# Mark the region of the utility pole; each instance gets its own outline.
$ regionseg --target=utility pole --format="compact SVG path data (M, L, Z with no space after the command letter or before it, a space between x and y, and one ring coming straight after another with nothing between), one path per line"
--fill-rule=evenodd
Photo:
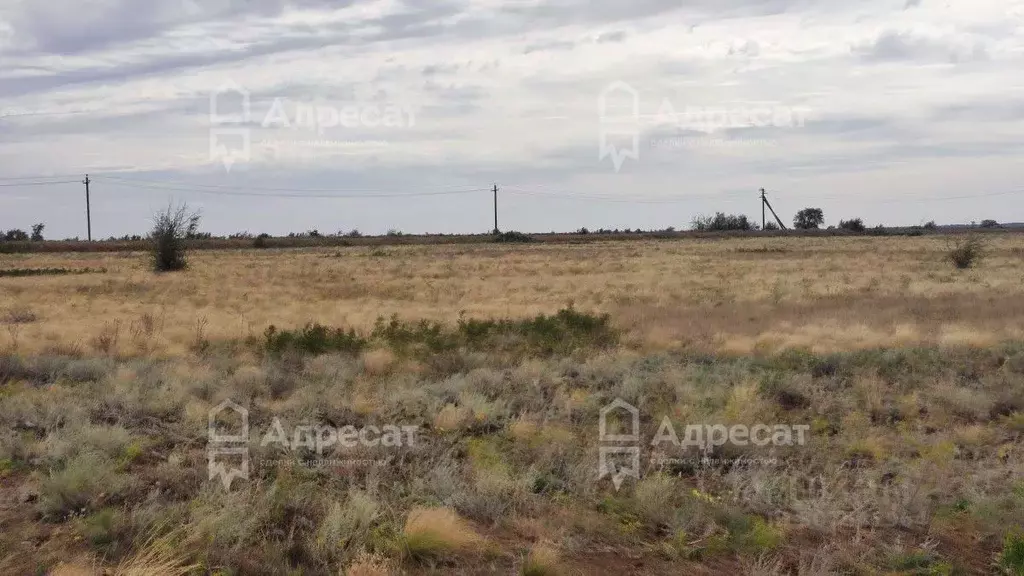
M498 198L498 187L495 182L493 189L494 199L494 234L499 234L498 221L498 208L497 204Z
M87 235L88 241L92 241L91 234L91 217L90 194L90 185L91 181L88 174L87 174L83 183L85 184L86 200L87 229Z
M762 231L766 223L765 220L765 211L764 213L765 206L772 213L776 220L781 230L787 230L786 226L778 216L772 207L766 196L764 188L761 189L762 209Z
M765 189L761 188L760 192L762 192L760 196L762 201L762 232L765 228L766 224L765 201L766 203Z

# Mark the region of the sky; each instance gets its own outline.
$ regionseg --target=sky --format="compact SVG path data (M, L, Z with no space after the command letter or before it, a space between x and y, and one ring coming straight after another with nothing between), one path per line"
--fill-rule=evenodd
M803 207L821 207L828 225L859 216L870 226L1024 220L1024 0L866 0L827 3L792 0L294 0L0 0L0 230L45 223L48 238L86 237L84 176L89 173L93 237L145 234L156 211L182 202L202 212L204 230L215 234L320 231L474 233L493 229L493 185L498 184L499 229L533 232L607 228L685 229L696 215L720 211L760 218L759 188L763 188L785 222Z

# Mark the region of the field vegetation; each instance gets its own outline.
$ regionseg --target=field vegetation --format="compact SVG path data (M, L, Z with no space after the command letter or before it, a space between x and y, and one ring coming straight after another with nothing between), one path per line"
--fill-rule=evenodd
M991 234L965 268L953 252L966 244L937 237L782 237L617 241L559 245L520 241L467 245L214 250L191 252L184 271L157 274L145 253L31 253L0 256L0 574L619 574L1024 574L1024 236ZM800 425L808 428L805 444L674 447L666 456L651 447L667 419L681 432L689 425ZM638 408L640 469L619 487L599 473L603 408L618 400ZM208 477L210 429L237 423L218 410L230 403L247 409L249 476L225 485ZM308 443L266 442L278 423L286 430L416 428L415 441L390 445L337 441L321 452ZM76 273L2 274L4 270L72 271Z

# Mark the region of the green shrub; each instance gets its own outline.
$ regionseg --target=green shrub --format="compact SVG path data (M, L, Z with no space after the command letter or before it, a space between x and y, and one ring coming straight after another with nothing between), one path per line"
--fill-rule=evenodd
M316 323L307 325L301 329L292 331L278 330L273 324L264 332L264 344L267 351L272 354L279 355L287 351L296 351L309 354L321 354L338 351L356 354L366 346L366 340L357 334L354 329L345 330L338 328L332 329Z
M1005 574L1015 576L1024 576L1024 531L1017 530L1006 535L1002 552L1000 553L998 564Z
M90 509L101 503L101 499L114 497L127 486L129 478L116 472L116 464L107 456L94 452L85 452L74 457L61 469L52 473L42 483L39 500L40 510L45 517L62 518L70 514Z
M536 241L531 236L517 231L507 231L507 232L496 234L493 241L499 243L528 243Z
M156 214L154 218L154 227L150 235L152 261L154 270L158 272L178 271L187 268L186 251L186 240L196 235L200 217L197 212L189 212L187 205L183 204L176 209L170 206L165 210Z
M839 228L852 232L860 233L864 232L866 228L861 218L856 218L849 220L841 220L839 224Z

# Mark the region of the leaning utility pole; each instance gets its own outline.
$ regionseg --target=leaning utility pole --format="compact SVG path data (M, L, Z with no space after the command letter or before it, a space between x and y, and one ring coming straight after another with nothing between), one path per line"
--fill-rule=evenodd
M494 227L493 234L499 234L498 221L498 208L497 204L498 198L498 187L495 182L493 189L494 199Z
M787 230L786 226L784 225L782 221L778 216L767 199L765 189L763 188L761 189L762 211L762 230L764 230L765 223L765 211L764 213L765 206L772 213L776 220L781 230Z
M91 217L90 194L90 185L91 181L87 173L83 183L85 184L86 202L87 228L87 235L88 241L92 241L91 234Z

